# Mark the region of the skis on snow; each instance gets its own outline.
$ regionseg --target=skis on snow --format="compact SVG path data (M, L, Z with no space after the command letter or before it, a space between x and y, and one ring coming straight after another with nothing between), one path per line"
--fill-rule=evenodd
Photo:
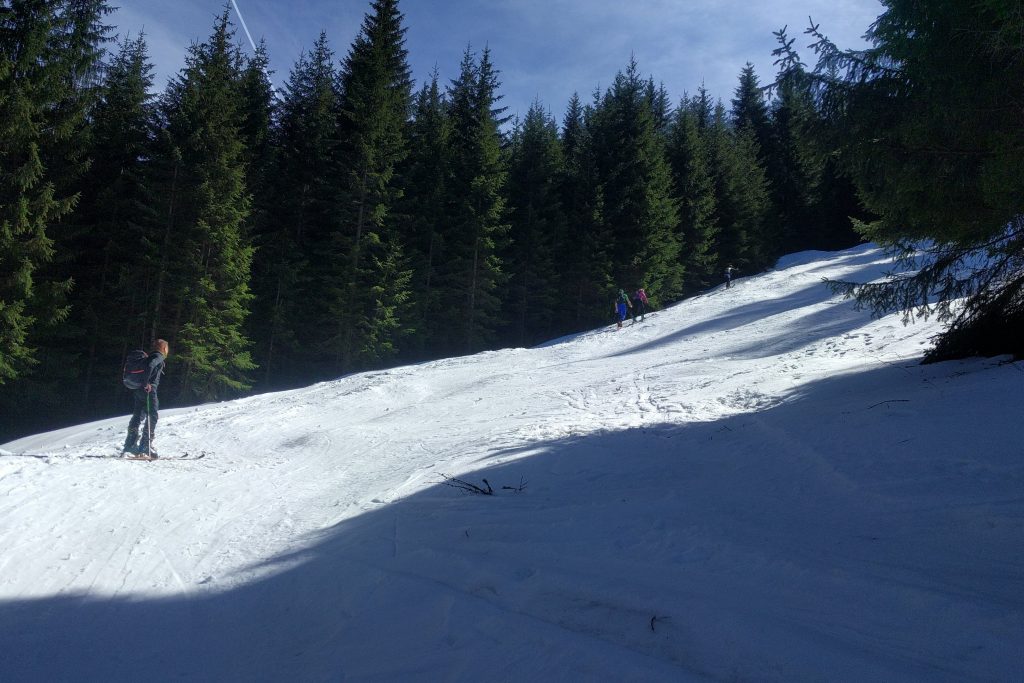
M45 453L19 453L0 451L0 457L20 457L47 460L75 459L79 458L98 459L131 460L151 461L158 460L180 461L185 460L199 460L206 456L208 452L200 451L195 453L187 452L181 455L156 457L152 458L144 454L130 454L120 451L113 455L87 454L76 455Z
M204 458L206 454L205 450L197 453L184 452L184 454L173 456L166 456L152 457L142 453L136 454L134 453L124 454L118 459L140 461L148 461L146 462L165 460L171 461L190 460L196 460Z

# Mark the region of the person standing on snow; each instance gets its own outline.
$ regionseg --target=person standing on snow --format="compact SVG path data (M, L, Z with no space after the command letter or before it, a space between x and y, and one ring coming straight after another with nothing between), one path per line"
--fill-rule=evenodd
M133 412L129 425L123 451L134 454L146 454L152 457L158 457L154 444L155 430L158 419L159 402L157 389L165 367L165 360L169 352L168 343L162 339L156 339L144 370L144 380L138 388L132 390L133 404ZM139 440L139 429L145 415L146 421L145 429L141 435L141 444Z
M731 287L731 282L733 274L736 269L730 264L725 270L725 281L727 289Z
M617 316L617 328L621 328L624 321L627 315L627 309L631 307L631 304L629 298L623 289L619 289L615 304L615 309Z
M643 287L637 289L633 296L633 307L632 322L635 322L638 314L642 323L643 322L647 305L648 305L648 298Z

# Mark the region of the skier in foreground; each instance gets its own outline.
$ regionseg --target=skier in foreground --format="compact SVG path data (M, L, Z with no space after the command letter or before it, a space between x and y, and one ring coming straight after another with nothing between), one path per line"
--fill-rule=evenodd
M137 383L137 387L132 389L133 403L133 414L129 423L128 432L122 452L134 455L147 455L151 457L158 457L154 444L155 430L158 419L159 400L157 390L161 377L164 373L165 360L169 352L168 342L158 338L153 344L152 353L147 356L147 361L141 369L142 375ZM145 414L146 422L140 438L139 429Z

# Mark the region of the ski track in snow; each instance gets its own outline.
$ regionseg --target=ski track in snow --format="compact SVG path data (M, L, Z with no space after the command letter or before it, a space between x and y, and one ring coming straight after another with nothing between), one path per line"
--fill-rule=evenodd
M568 336L533 349L510 349L349 376L302 389L161 413L159 444L165 454L206 451L203 460L128 462L111 457L126 430L126 416L72 427L7 443L0 451L0 637L8 645L0 663L1 680L638 680L1010 680L1024 669L1024 476L1017 418L1021 366L990 360L918 366L934 324L901 325L896 315L875 320L827 291L820 278L874 280L891 267L880 250L866 246L842 252L794 254L771 271L651 313L644 322ZM447 476L495 486L494 497L467 495L444 483ZM102 657L113 624L129 646ZM44 655L53 639L63 644L54 657Z

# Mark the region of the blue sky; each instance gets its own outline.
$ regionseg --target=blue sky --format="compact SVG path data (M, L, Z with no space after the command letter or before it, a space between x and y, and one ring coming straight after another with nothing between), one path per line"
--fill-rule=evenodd
M772 32L787 24L809 62L812 57L802 32L811 16L831 38L844 47L863 47L862 36L883 7L876 0L541 0L407 0L399 5L405 16L410 64L418 87L437 65L444 85L457 76L458 65L468 44L476 51L488 45L502 82L501 94L510 114L524 113L536 98L561 121L570 96L577 91L588 103L595 88L605 89L634 54L642 73L664 84L674 103L704 83L713 97L730 100L740 70L748 60L754 64L761 83L771 82L774 72L772 50L776 46ZM367 0L236 0L254 39L266 39L275 83L283 83L303 49L308 49L324 29L339 60L345 56L371 3ZM109 19L121 34L145 30L160 90L181 67L188 44L208 37L214 18L224 6L223 0L129 0ZM248 43L236 15L232 13L239 41Z

